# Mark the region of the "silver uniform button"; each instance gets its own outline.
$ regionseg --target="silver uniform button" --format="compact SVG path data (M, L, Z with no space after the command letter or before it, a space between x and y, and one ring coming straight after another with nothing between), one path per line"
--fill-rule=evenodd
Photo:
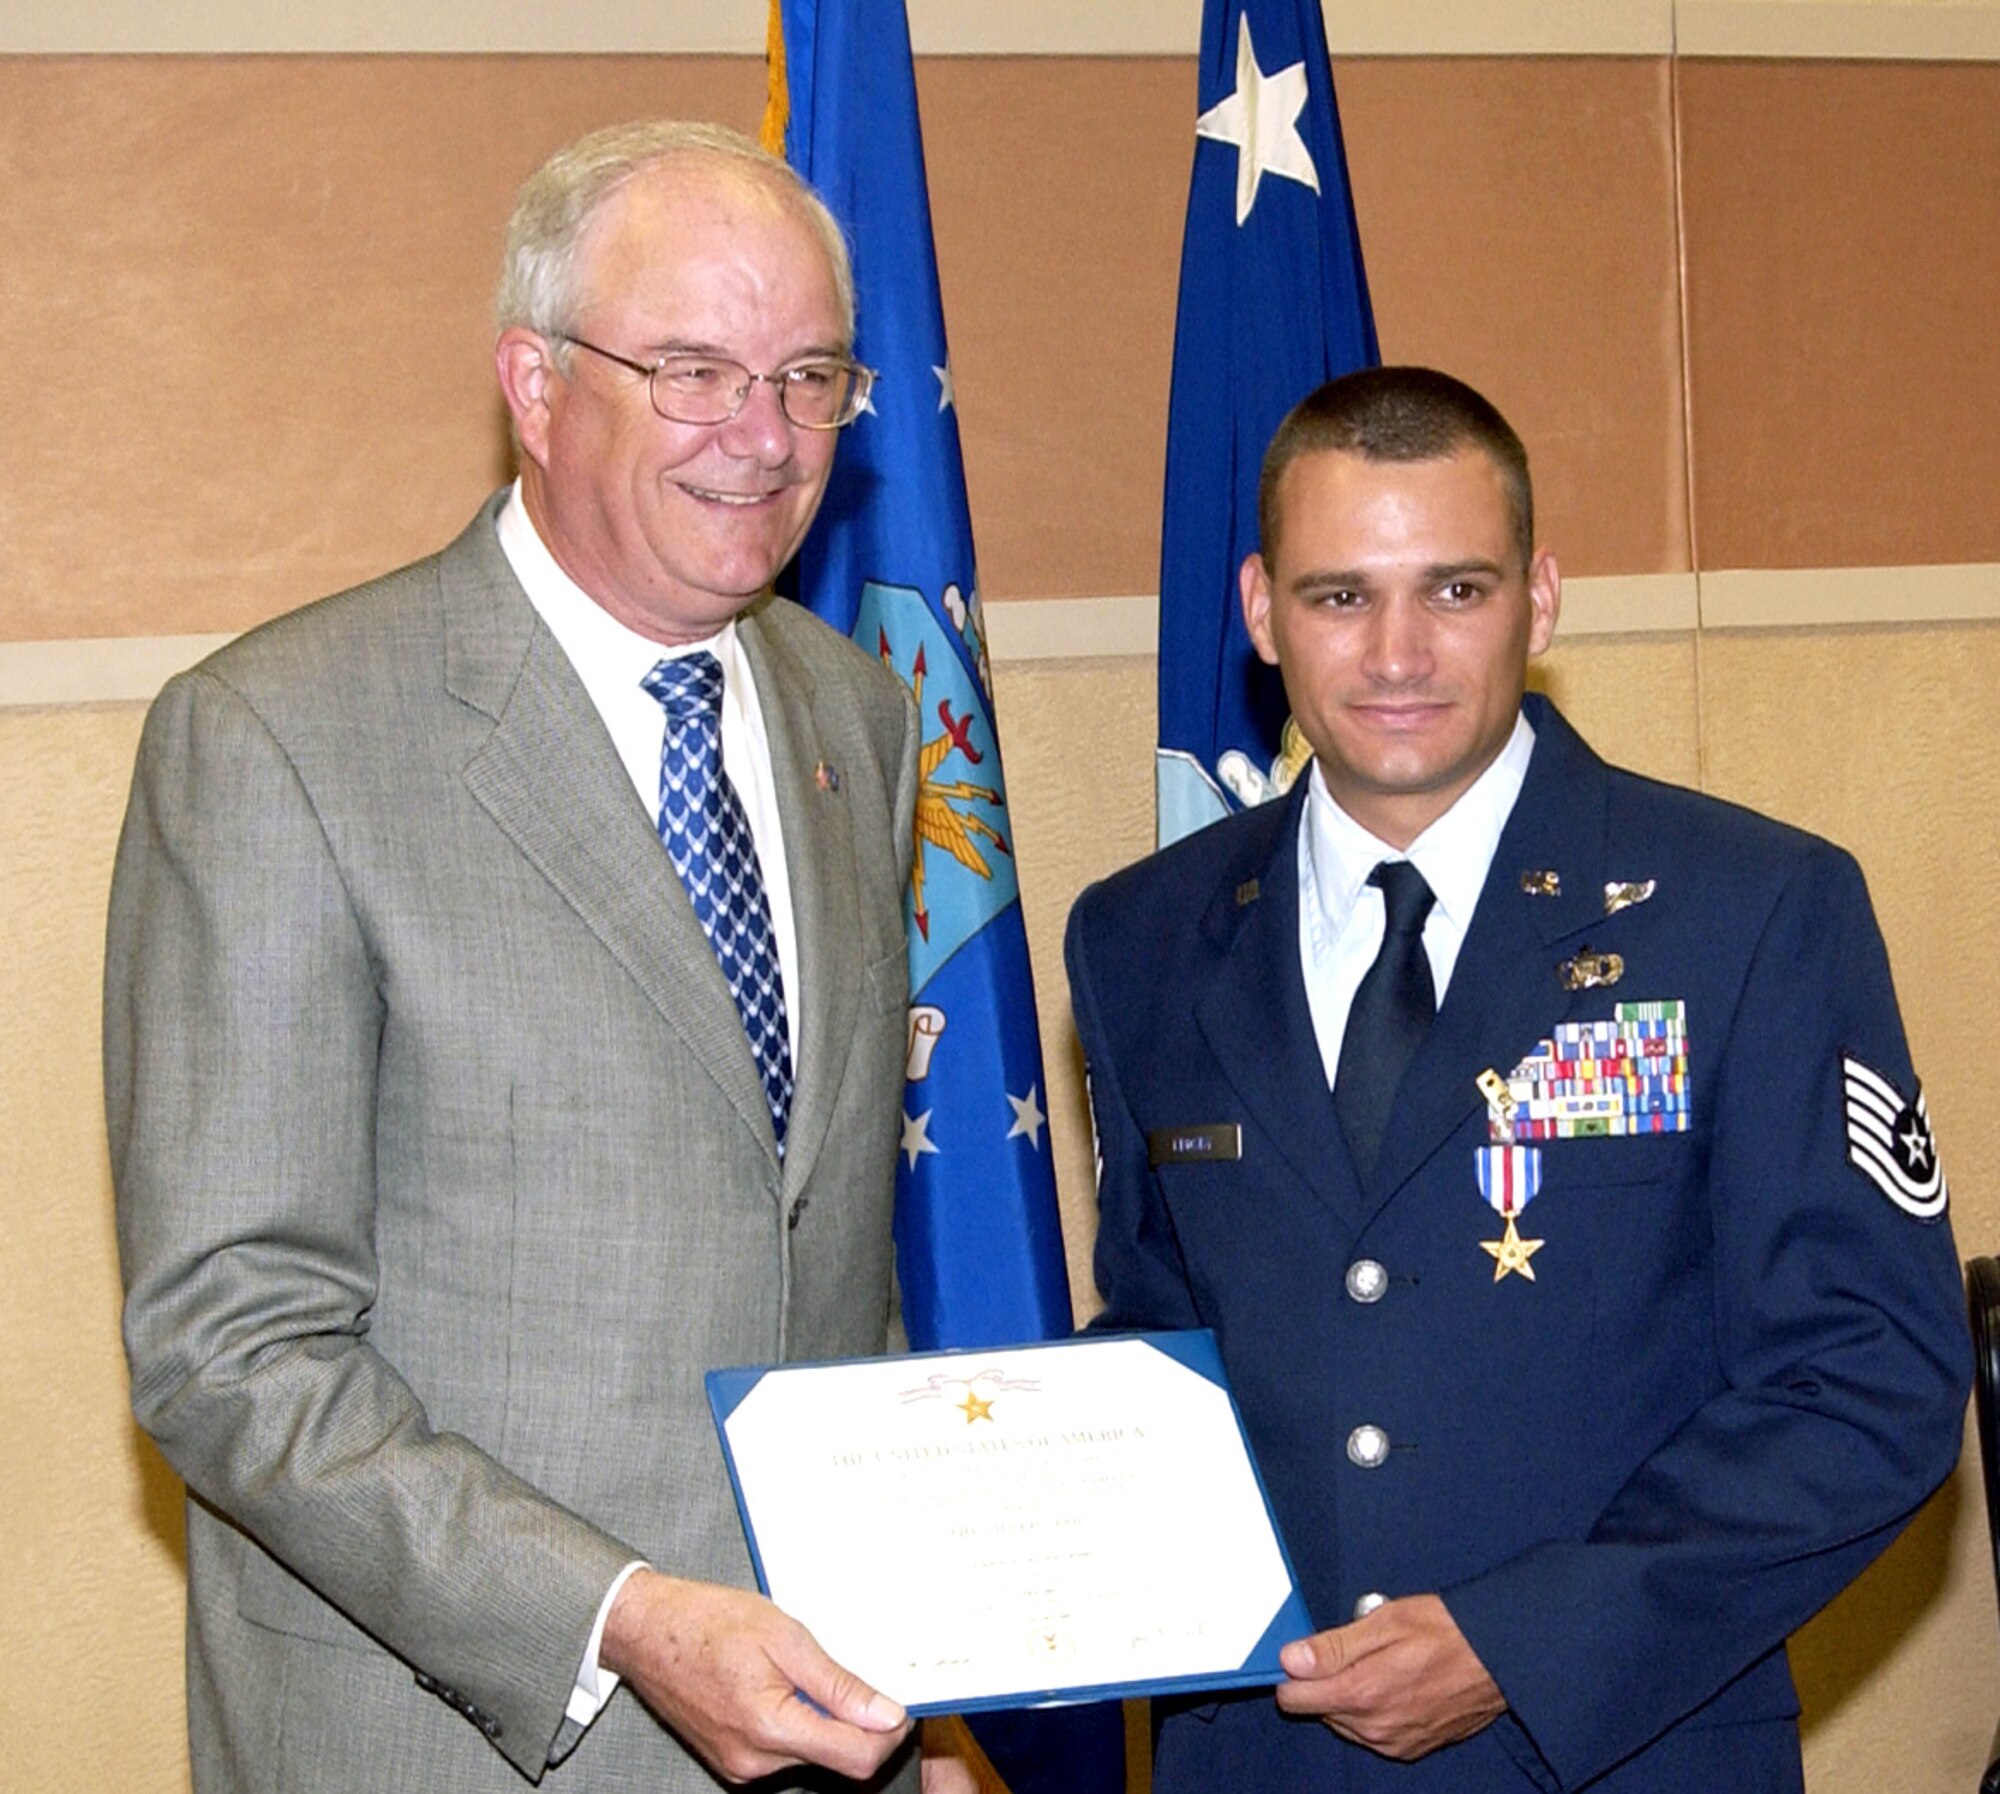
M1390 1444L1387 1434L1379 1427L1372 1424L1364 1424L1353 1429L1347 1438L1346 1451L1350 1461L1359 1467L1372 1469L1381 1465L1388 1455Z
M1370 1258L1363 1258L1352 1262L1345 1272L1345 1286L1347 1294L1357 1303L1371 1304L1381 1299L1386 1290L1388 1279L1386 1271L1381 1263Z
M1371 1591L1360 1596L1353 1605L1353 1619L1360 1620L1387 1603L1387 1597L1378 1591Z

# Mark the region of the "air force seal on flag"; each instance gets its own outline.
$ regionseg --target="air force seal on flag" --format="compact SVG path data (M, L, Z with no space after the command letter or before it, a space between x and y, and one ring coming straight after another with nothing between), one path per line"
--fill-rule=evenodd
M1844 1108L1849 1161L1880 1188L1900 1209L1923 1221L1935 1221L1945 1214L1948 1191L1921 1087L1908 1101L1881 1075L1851 1056L1843 1056Z
M912 928L910 978L913 995L925 992L933 976L966 942L1019 896L1011 846L1002 830L1007 811L997 772L998 752L987 693L965 661L984 650L976 633L962 654L939 617L917 589L871 580L863 585L854 634L858 641L874 636L880 658L910 689L922 723L915 821L916 849L908 902ZM967 625L977 620L977 610L965 612Z

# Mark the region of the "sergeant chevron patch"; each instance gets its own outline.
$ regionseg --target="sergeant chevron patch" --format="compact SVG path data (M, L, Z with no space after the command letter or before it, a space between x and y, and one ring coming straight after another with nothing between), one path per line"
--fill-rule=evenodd
M1900 1208L1922 1221L1936 1221L1946 1211L1948 1191L1921 1086L1908 1101L1881 1075L1852 1056L1842 1056L1848 1159Z

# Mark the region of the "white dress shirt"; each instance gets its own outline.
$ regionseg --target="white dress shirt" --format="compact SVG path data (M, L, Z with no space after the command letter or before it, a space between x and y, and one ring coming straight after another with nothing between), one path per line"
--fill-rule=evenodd
M570 579L542 541L526 508L517 482L496 523L500 545L527 596L568 657L604 723L648 818L657 824L665 717L660 704L640 683L659 662L706 651L721 662L724 681L721 722L723 765L748 817L768 898L784 989L795 1077L802 1010L796 928L767 736L755 682L732 620L707 641L667 648L624 626Z
M1308 1004L1328 1086L1333 1086L1349 1011L1359 985L1379 951L1386 927L1382 891L1366 881L1378 862L1408 859L1417 866L1435 896L1422 937L1440 1007L1503 829L1519 795L1533 749L1535 733L1521 714L1501 753L1453 804L1404 850L1391 847L1364 829L1333 799L1315 759L1298 844L1300 952Z
M755 682L732 620L711 639L679 647L666 647L631 630L608 613L563 571L534 527L517 482L495 525L500 546L528 598L563 650L599 713L648 818L657 824L665 718L662 707L640 683L658 662L703 651L715 654L724 672L721 729L723 765L748 817L765 883L784 987L795 1076L802 1009L796 930L767 735ZM592 1723L621 1680L599 1664L604 1624L620 1590L644 1562L637 1561L624 1567L602 1599L567 1706L567 1719L582 1727Z

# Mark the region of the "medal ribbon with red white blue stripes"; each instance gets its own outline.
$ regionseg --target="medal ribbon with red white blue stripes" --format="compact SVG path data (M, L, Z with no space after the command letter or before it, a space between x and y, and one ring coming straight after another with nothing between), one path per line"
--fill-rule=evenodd
M1543 1246L1543 1240L1524 1240L1518 1233L1516 1218L1539 1193L1542 1173L1541 1152L1539 1147L1497 1143L1476 1149L1476 1171L1482 1197L1506 1223L1501 1240L1480 1242L1482 1249L1495 1260L1494 1282L1516 1272L1531 1283L1536 1279L1530 1260Z

